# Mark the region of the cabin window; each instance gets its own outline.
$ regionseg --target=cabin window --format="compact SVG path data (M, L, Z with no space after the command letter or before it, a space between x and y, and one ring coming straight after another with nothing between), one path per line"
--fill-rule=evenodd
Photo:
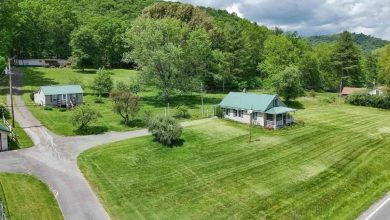
M243 110L239 110L238 113L239 113L239 117L241 117L242 119L243 115Z
M51 98L51 102L56 102L57 100L57 95L52 95Z
M257 120L262 117L262 113L256 112L254 114L254 120Z
M236 117L237 117L237 110L233 110L233 116Z
M229 115L230 113L230 109L225 109L225 115Z
M279 106L278 99L275 99L274 101L274 105L275 107Z

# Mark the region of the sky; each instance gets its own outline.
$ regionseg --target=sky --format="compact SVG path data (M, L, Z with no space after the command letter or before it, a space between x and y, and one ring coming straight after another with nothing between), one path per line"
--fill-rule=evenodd
M362 33L388 40L390 40L390 0L178 0L176 1L220 9L224 9L230 12L234 12L239 16L269 27L279 27L287 31L296 31L304 36L331 34L338 33L345 30L358 33Z

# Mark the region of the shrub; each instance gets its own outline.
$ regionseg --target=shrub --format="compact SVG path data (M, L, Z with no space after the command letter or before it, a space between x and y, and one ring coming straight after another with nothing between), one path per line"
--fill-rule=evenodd
M45 110L52 111L53 109L53 108L49 106L45 106L44 109Z
M97 103L104 103L104 101L102 97L99 96L95 98L94 102Z
M62 112L66 112L68 110L65 108L59 108L59 111Z
M4 104L0 104L0 117L2 117L4 115L5 118L8 119L10 118L10 112L6 105Z
M390 96L368 95L370 94L362 93L355 93L348 96L345 101L350 104L354 105L363 106L367 106L385 109L390 109Z
M332 104L330 103L335 103L336 99L336 97L335 96L331 96L329 97L323 98L322 100L326 103Z
M182 127L178 122L177 124L176 120L170 117L159 117L150 121L149 126L148 124L148 129L152 134L155 138L155 140L162 144L166 146L172 146L180 140L182 132Z
M223 118L224 117L224 113L223 109L219 106L216 106L215 111L215 116L217 116L219 118Z
M142 117L142 120L145 125L149 126L149 125L153 118L152 111L150 110L145 110Z
M31 91L30 96L31 101L34 101L34 97L35 93L33 91L32 93Z
M178 106L176 110L175 117L178 118L189 118L192 116L189 113L189 111L187 107L180 105L182 106Z
M78 127L78 130L81 130L87 127L92 122L96 121L100 118L102 117L100 113L97 110L93 109L87 105L80 105L73 110L73 113L71 117L71 122L73 125Z
M317 94L316 93L313 89L309 91L308 96L314 98L315 98Z

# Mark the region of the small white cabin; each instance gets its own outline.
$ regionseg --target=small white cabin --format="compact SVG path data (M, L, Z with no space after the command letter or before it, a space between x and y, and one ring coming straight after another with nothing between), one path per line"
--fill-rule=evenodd
M259 94L236 92L230 92L223 100L219 105L224 111L224 117L232 120L244 123L251 123L251 118L253 124L258 125L269 128L276 129L294 123L294 119L290 113L296 111L296 109L288 108L280 99L278 95Z
M2 124L0 122L0 151L7 151L9 149L8 142L8 136L10 132L8 128Z
M34 94L34 102L39 105L45 106L58 107L73 107L83 103L83 88L79 85L60 85L58 86L43 86L39 88L38 92Z

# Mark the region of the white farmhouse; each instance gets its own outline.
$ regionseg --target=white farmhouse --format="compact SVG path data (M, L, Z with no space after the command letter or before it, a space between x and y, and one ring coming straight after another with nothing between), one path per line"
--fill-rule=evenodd
M83 103L83 90L80 85L59 85L57 86L43 86L39 88L38 92L34 94L34 102L38 104L43 106L60 107L73 107Z
M276 129L294 123L294 118L289 114L296 111L296 109L288 108L280 99L277 95L259 94L236 92L230 92L223 100L219 105L224 111L224 116L225 118L244 123L250 123L251 119L253 124L258 125L269 128Z

